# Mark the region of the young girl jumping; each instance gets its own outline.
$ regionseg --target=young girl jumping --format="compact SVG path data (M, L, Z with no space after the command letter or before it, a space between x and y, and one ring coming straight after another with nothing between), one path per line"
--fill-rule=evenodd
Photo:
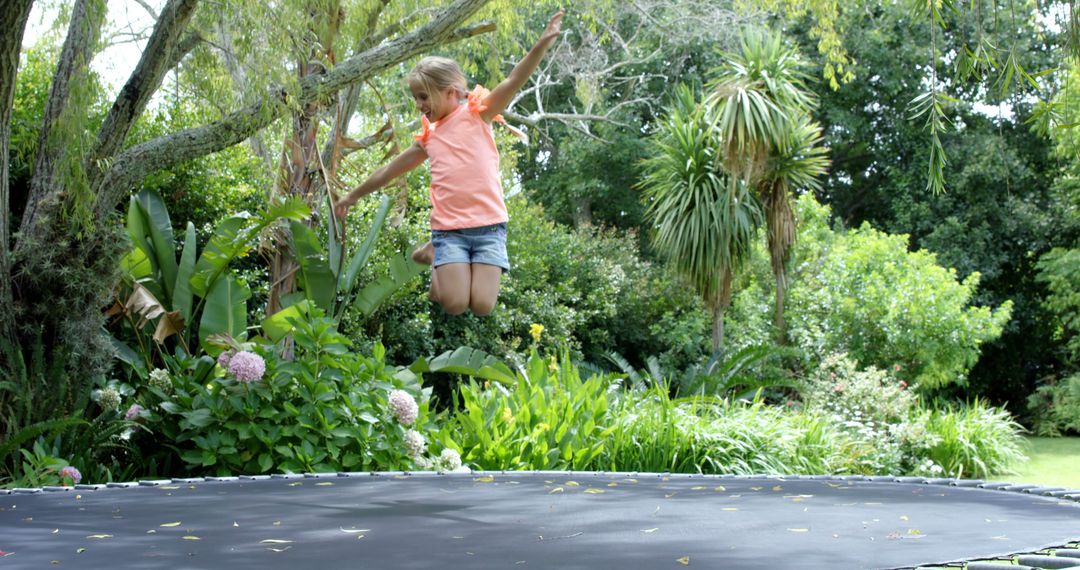
M559 35L563 14L560 10L551 19L539 40L502 83L489 92L478 86L468 93L465 76L457 64L447 58L429 57L422 59L408 76L408 83L418 109L422 114L423 131L412 145L342 198L335 206L335 213L343 219L349 208L360 198L383 187L396 178L418 167L428 158L431 162L431 240L413 253L413 260L433 266L429 297L440 304L447 314L458 315L469 309L477 316L489 315L496 303L501 276L510 266L506 250L506 226L508 219L499 176L499 158L490 121L502 121L500 113L525 83Z

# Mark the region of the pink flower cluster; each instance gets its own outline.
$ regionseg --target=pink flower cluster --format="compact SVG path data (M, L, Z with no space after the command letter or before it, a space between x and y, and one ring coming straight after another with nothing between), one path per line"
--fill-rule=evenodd
M143 407L137 404L132 404L129 408L125 414L125 419L130 421L138 418L140 414L144 409Z
M82 478L81 474L78 469L72 466L67 466L62 468L59 472L61 479L70 478L76 485L80 482Z
M239 381L245 383L251 383L260 380L265 372L266 366L264 359L257 354L249 351L240 351L228 358L227 370L231 374Z
M416 402L410 394L403 390L394 390L390 393L389 400L392 413L400 423L407 426L413 424L417 419L419 410Z

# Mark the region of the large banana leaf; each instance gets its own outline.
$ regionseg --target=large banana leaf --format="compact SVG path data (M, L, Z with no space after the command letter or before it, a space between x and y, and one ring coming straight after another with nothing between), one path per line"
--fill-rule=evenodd
M350 260L344 271L339 275L338 290L342 292L345 299L343 307L349 305L352 297L356 290L356 281L360 272L367 262L386 219L391 207L391 197L383 195L379 208L376 213L364 242Z
M173 294L173 309L179 311L185 322L190 322L192 314L193 294L191 284L191 278L194 273L196 258L196 232L192 222L187 222L184 246L182 251L176 279L176 283Z
M426 267L412 261L407 254L392 257L389 269L389 273L381 277L358 292L355 303L356 307L366 316L370 316L391 294L402 286L409 280L419 275Z
M156 270L160 272L160 280L164 296L162 300L167 306L171 305L177 270L177 265L174 252L175 244L170 220L165 203L156 192L145 190L132 198L132 206L129 210L128 230L137 246L143 248L152 262Z
M516 376L505 363L482 351L467 347L460 347L453 351L448 351L429 361L423 357L417 360L407 368L413 373L444 372L462 374L509 384L516 382Z
M310 209L300 198L290 198L284 202L274 205L257 217L246 213L225 220L221 222L195 265L195 273L191 279L192 290L196 296L204 297L226 270L231 261L247 254L254 246L259 235L265 228L278 219L300 220L310 215Z
M337 282L318 237L306 224L298 221L293 221L290 226L292 237L293 252L299 267L299 279L306 298L329 314L333 314Z
M231 275L215 281L212 288L206 298L206 303L203 309L199 332L199 340L202 345L207 337L216 334L226 334L238 339L245 332L247 324L246 317L246 300L251 297L251 292L248 286Z

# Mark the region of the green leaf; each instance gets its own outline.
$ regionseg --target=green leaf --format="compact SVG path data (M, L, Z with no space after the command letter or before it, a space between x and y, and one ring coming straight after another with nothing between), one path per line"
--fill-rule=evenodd
M448 351L430 361L421 358L408 367L412 373L438 372L451 372L511 384L515 382L516 378L512 371L502 362L485 352L468 347L461 347L453 351Z
M236 216L222 221L217 227L214 234L195 265L195 272L191 279L192 292L201 297L205 297L219 278L226 270L229 263L250 249L251 245L242 243L242 231L248 223L247 217Z
M337 292L336 287L337 281L326 258L326 253L323 249L316 234L305 224L294 220L290 226L292 237L293 252L299 267L299 278L300 284L308 300L328 313L333 313L333 305Z
M277 342L293 331L295 327L290 320L293 319L300 319L309 314L310 308L309 301L303 300L298 303L294 304L263 320L261 324L263 330L267 337L274 342Z
M203 309L199 332L200 343L204 342L208 336L218 334L227 334L233 337L239 337L245 332L247 324L247 311L246 302L251 296L251 292L248 286L230 275L222 279L217 280L207 296L206 304Z
M370 316L392 293L400 288L409 280L419 275L427 267L413 262L406 254L392 258L389 269L389 273L363 288L357 295L355 305L365 316Z
M380 204L364 242L350 260L347 268L339 277L338 289L348 296L355 290L357 277L369 258L375 243L391 207L391 198L385 195L381 199Z
M137 215L141 218L134 228L129 222L129 234L134 229L145 233L135 242L141 247L150 247L146 251L160 275L165 295L165 304L170 306L176 279L177 267L174 250L175 246L170 219L164 202L156 192L144 190L133 198L133 204L136 208ZM129 220L132 213L129 208Z
M185 322L190 323L192 316L193 295L191 281L194 272L197 249L195 228L192 222L187 222L185 240L177 273L173 296L173 310L179 310Z

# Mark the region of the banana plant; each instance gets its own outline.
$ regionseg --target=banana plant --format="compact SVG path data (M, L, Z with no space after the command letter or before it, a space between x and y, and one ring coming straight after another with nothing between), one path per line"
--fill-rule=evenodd
M212 335L244 336L247 328L246 300L251 296L250 287L229 268L233 261L246 255L254 248L262 231L280 219L299 220L310 216L310 209L299 199L291 199L272 205L266 210L255 215L242 213L220 222L200 255L197 249L195 227L188 221L178 260L176 254L177 245L164 201L157 193L145 190L130 199L127 217L127 232L134 248L120 261L125 275L117 301L106 315L126 318L132 324L139 347L137 352L114 338L120 358L141 369L150 363L152 348L141 333L152 322L155 327L152 338L158 346L174 335L185 352L192 354ZM135 361L140 352L144 362Z
M423 271L425 267L412 261L407 252L395 256L390 260L389 271L372 282L361 287L359 276L369 259L392 205L390 196L383 196L370 228L358 249L346 260L345 241L341 225L334 216L327 216L326 230L329 235L328 246L323 246L317 233L302 221L294 221L290 224L292 253L298 265L297 278L298 292L284 298L287 307L263 321L263 328L269 338L276 341L288 334L292 330L288 319L300 317L315 306L339 322L350 305L369 317L389 296Z

